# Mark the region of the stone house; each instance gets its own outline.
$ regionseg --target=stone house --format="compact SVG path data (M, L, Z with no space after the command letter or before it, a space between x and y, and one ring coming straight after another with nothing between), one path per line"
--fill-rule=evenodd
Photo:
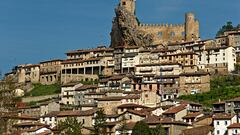
M182 94L186 95L190 94L194 94L198 93L207 92L210 90L210 77L209 73L205 72L198 71L200 72L185 73L181 73L180 76L180 83L179 81L180 86L179 93Z
M196 113L189 113L185 116L183 117L183 121L189 124L192 124L199 119L199 118L204 116L204 114L199 112L194 112Z
M85 50L76 50L70 51L66 53L67 57L67 60L62 61L62 73L61 78L62 82L66 83L70 81L95 81L99 79L97 75L112 75L113 71L114 64L113 57L113 48L99 47L97 48Z
M199 127L195 127L187 129L184 129L180 135L212 135L213 133L213 127L209 126L201 126Z
M104 113L108 115L113 114L117 114L117 107L123 103L121 102L123 98L124 97L104 97L102 98L97 99L97 107L99 108L101 108L106 112Z
M187 114L187 105L185 104L180 104L182 105L178 105L170 108L165 112L163 114L164 117L167 118L171 118L177 121L182 121L184 116L188 115Z
M220 101L213 103L213 112L216 113L225 113L225 101Z
M50 84L54 84L59 82L59 83L61 82L60 78L61 80L61 64L63 60L55 59L56 60L52 60L40 62L40 82L41 84L45 84L49 85Z
M37 63L36 65L32 64L27 64L25 65L21 65L17 66L17 70L16 72L18 80L18 83L39 83L40 75L40 67Z

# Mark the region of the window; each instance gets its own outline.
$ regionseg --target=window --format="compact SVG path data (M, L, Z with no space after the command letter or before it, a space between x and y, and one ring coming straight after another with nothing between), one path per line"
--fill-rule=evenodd
M229 122L225 121L225 125L229 124L227 123Z
M172 37L174 37L175 36L175 32L171 32L170 35Z
M217 134L220 134L220 132L221 131L217 130Z
M131 114L130 116L129 116L131 120L132 118Z
M219 125L219 121L217 121L217 125Z
M149 85L149 89L152 90L152 85Z
M158 38L162 38L163 34L162 32L158 32L158 34L157 32Z
M126 2L122 2L122 5L126 5Z
M82 122L82 124L85 124L85 119L83 119Z

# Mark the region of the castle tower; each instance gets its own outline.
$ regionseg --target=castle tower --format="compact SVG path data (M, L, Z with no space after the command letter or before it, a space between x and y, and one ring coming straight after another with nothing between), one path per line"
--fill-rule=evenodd
M129 12L135 15L135 10L136 0L120 0L120 6L123 7Z
M199 37L199 23L196 19L195 21L195 17L193 13L186 13L185 18L185 39L186 41L197 40Z

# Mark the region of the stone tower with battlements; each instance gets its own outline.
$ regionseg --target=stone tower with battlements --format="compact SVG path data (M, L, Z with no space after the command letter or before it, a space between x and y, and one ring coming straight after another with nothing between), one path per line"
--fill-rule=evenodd
M140 23L137 18L135 12L136 6L135 8L136 2L136 0L120 0L120 1L119 5L115 8L116 16L114 19L113 24L111 35L111 47L128 46L146 46L151 45L162 44L167 45L168 43L188 41L197 40L199 39L199 23L195 18L194 14L192 13L186 13L185 18L185 22L181 24L150 24Z
M120 0L120 3L119 3L121 7L124 7L129 13L130 11L130 13L135 15L135 7L136 3L135 5L136 1L137 0Z

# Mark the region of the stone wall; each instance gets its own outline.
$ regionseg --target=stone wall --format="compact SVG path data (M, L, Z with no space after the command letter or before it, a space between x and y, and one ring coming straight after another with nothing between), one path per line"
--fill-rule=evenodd
M32 97L28 97L22 98L22 102L36 102L49 99L55 98L59 97L59 94L53 94L55 95L42 96Z

